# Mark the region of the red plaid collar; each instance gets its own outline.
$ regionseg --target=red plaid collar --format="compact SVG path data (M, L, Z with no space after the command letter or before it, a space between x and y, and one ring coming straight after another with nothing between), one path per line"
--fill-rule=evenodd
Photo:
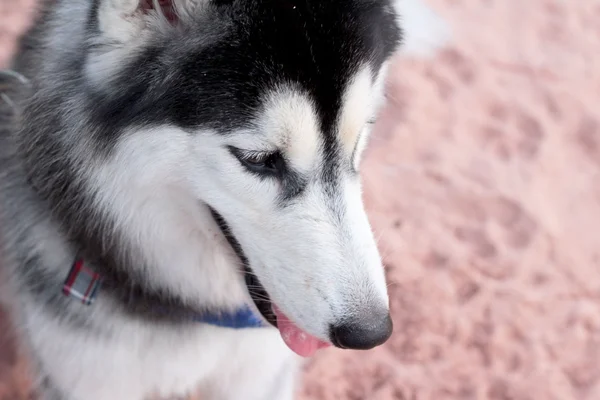
M92 305L102 281L100 275L90 268L86 266L83 259L76 259L72 266L63 286L63 293L68 296L76 298L86 305Z

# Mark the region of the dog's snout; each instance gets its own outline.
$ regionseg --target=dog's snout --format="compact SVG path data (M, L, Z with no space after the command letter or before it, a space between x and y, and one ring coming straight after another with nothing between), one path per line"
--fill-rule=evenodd
M393 323L388 310L372 313L365 317L351 320L340 324L330 326L330 338L334 346L345 349L364 350L369 350L386 342L392 334L393 328Z

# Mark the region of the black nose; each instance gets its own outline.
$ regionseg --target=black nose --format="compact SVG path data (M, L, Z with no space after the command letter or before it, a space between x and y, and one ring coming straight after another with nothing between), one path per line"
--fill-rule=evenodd
M332 325L330 329L331 340L334 346L345 349L364 350L368 350L380 345L387 341L391 335L393 330L393 323L388 310L381 313L374 313L364 318L357 319L337 325Z

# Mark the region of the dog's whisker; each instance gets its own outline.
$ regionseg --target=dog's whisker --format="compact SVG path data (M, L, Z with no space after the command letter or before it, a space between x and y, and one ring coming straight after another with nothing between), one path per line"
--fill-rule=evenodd
M258 296L262 296L268 298L268 296L263 293L256 292L258 291L262 291L262 288L258 287L253 287L255 288L249 287L248 288L249 292L250 292Z
M270 304L272 304L272 301L267 297L261 297L260 295L252 294L252 296L254 299L266 302Z
M262 291L263 289L259 287L257 287L251 288L253 287L248 287L249 292L250 292L256 295L257 296L261 296L267 298L269 298L269 296L262 293L256 292L258 291Z
M397 286L402 284L401 283L400 281L393 280L395 281L390 281L387 283L387 287L389 288L393 286Z
M0 75L6 75L17 80L21 83L29 87L31 86L31 83L29 79L28 79L23 75L13 70L7 69L4 69L0 70Z
M16 105L14 103L7 94L3 93L0 93L0 97L7 105L13 109L17 108L16 107Z

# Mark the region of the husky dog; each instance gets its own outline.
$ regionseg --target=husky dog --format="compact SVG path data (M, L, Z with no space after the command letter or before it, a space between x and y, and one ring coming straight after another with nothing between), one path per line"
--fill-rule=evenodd
M0 203L3 267L8 285L1 290L14 309L16 322L39 379L36 386L42 400L136 400L156 396L184 396L199 389L203 400L292 400L302 359L327 346L364 351L385 343L393 331L383 267L361 198L359 163L372 124L383 103L385 72L401 40L397 5L390 0L47 0L42 4L35 24L23 38L11 69L30 83L26 86L13 79L8 92L15 113L8 118L8 106L3 105L0 139Z

